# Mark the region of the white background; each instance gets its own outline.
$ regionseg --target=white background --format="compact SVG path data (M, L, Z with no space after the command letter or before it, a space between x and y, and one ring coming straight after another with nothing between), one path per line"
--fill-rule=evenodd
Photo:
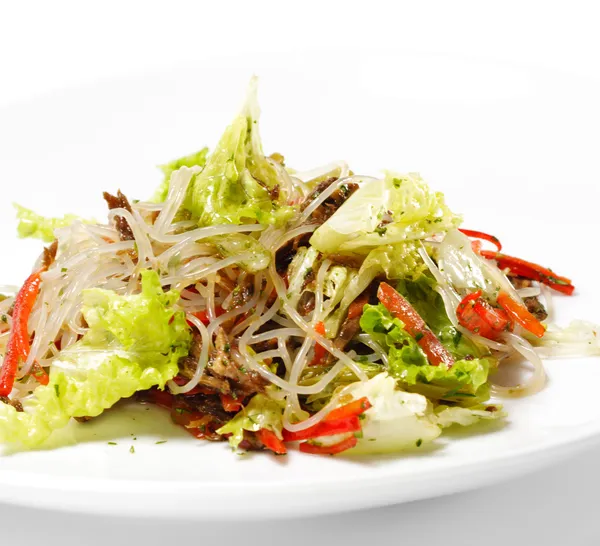
M465 2L393 4L373 1L347 2L219 2L97 2L22 2L17 6L0 3L0 106L113 76L169 67L173 61L194 61L200 54L271 51L398 47L411 51L443 53L549 67L559 70L565 79L572 73L600 79L600 33L593 3ZM413 544L419 541L448 544L599 544L600 522L597 517L600 449L596 448L566 463L513 482L480 491L355 514L269 524L213 525L181 522L137 521L64 515L0 506L0 543L33 544L162 544L181 542L249 544L307 544L311 542L351 545L377 541Z

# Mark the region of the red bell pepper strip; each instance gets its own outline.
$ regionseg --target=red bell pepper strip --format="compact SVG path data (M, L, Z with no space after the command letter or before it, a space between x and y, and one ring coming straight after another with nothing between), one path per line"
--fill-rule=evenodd
M512 329L512 325L506 313L503 309L494 308L481 298L481 289L475 292L467 295L460 303L457 308L457 317L460 324L472 332L486 338L496 340L502 332Z
M154 389L149 392L149 401L161 407L168 409L172 409L174 399L173 395L168 392L163 390Z
M28 324L30 315L40 290L41 280L41 273L46 270L43 268L29 276L15 298L12 317L13 321L11 333L8 342L6 352L0 373L0 396L8 396L12 390L17 372L20 364L28 359L30 348L30 343L28 329Z
M365 412L372 407L372 406L366 396L335 409L328 413L324 420L327 421L333 421L353 416L357 416Z
M360 431L361 429L360 421L357 415L330 421L324 420L313 426L296 432L292 432L285 429L283 431L283 437L285 442L300 441L321 437Z
M549 269L534 263L493 251L488 251L482 250L481 254L484 258L496 260L497 264L500 269L509 269L513 274L543 283L558 291L568 295L572 295L575 288L572 284L571 280L565 277L557 275Z
M454 360L452 356L428 327L424 321L408 301L388 284L383 281L379 286L377 294L378 298L394 317L399 318L405 325L406 330L417 342L427 356L431 364L436 366L441 363L445 365L449 368L454 364Z
M282 440L279 439L275 433L268 429L260 429L257 433L258 438L265 447L274 453L279 455L283 455L287 453L287 450Z
M48 385L49 381L49 377L47 373L44 369L38 362L34 362L31 369L31 375L42 385Z
M366 397L362 397L329 412L321 422L313 426L303 430L295 432L288 431L284 429L283 433L285 441L299 441L322 436L344 433L345 432L357 432L361 429L359 416L372 407L369 401Z
M226 394L220 394L220 397L223 408L226 412L236 412L242 409L243 405L240 399L238 399Z
M498 238L492 235L487 234L483 232L473 230L463 229L462 228L458 230L468 237L485 240L492 243L497 247L497 251L500 252L502 249L502 245Z
M527 330L538 337L542 338L546 330L540 321L539 321L521 304L512 299L507 293L501 291L498 296L497 300L499 305L505 310L507 314L515 323L519 324Z
M197 318L205 325L209 325L210 321L207 310L203 310L192 314ZM215 309L215 316L219 316L225 313L225 311L222 307L218 306ZM191 327L194 324L187 322Z
M311 366L318 365L328 352L324 347L317 343L314 348L314 353L313 358L309 364ZM326 332L324 323L321 321L316 324L314 328L315 332L323 336L324 336Z
M334 455L355 447L357 443L357 437L352 436L336 444L328 446L311 444L307 442L300 444L299 448L301 452L305 453L323 455Z

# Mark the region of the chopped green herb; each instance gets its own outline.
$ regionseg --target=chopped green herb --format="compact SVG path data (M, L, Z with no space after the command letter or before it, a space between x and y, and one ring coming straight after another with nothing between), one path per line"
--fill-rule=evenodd
M415 336L415 341L419 342L424 336L425 335L421 332L418 332Z
M8 321L7 315L5 314L4 314L1 316L1 320L3 323L7 323Z
M60 397L60 388L58 384L54 384L54 389L57 397Z
M117 444L116 442L109 441L111 442L108 442L108 445L115 446L113 445L117 445Z
M420 437L416 442L416 447L420 447L422 444L422 440Z
M130 448L129 452L132 454L135 453L135 449L133 445Z
M462 334L458 329L453 337L453 342L455 347L457 347L462 337Z
M163 444L167 442L167 440L160 440L162 441L157 441L156 444L157 445Z

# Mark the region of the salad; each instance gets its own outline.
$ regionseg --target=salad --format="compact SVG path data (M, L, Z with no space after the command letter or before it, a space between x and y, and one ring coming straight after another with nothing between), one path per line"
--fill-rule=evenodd
M432 443L447 427L504 418L501 398L532 395L545 386L544 357L600 355L596 326L580 321L562 329L551 322L551 294L573 295L573 282L549 269L505 253L497 237L462 227L462 220L418 174L387 172L381 177L357 175L342 161L302 173L289 168L281 154L264 155L259 134L256 80L252 80L245 105L211 152L206 148L161 167L165 178L150 200L138 201L104 192L109 211L104 224L72 215L48 219L17 205L19 236L40 238L48 244L19 291L0 295L0 442L35 448L73 419L87 422L123 400L160 406L170 413L174 422L199 439L228 442L235 451L264 450L283 455L292 448L312 454L395 452ZM493 380L499 367L512 365L525 360L533 372L520 384L501 386Z

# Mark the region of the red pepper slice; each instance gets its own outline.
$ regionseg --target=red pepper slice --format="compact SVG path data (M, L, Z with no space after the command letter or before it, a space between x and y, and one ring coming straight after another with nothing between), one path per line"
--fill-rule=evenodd
M496 261L500 269L509 269L513 274L543 283L558 291L568 295L572 295L575 289L571 280L565 277L557 275L549 269L534 263L530 262L511 256L497 252L482 250L481 254L484 258L497 260Z
M494 340L498 338L502 332L512 329L512 324L508 316L504 310L492 307L488 302L481 298L481 289L475 292L467 295L460 303L457 308L457 317L461 325L474 333L486 338Z
M311 366L318 365L328 352L324 347L317 343L314 348L314 353L313 358L308 365ZM315 332L323 336L324 336L326 332L324 323L321 321L317 322L314 328Z
M6 352L0 373L0 396L8 396L12 390L20 363L27 360L30 350L30 343L28 329L28 324L30 315L40 290L41 280L41 273L46 270L43 268L29 276L15 298L12 317L12 330L8 342Z
M240 399L238 399L226 394L220 394L221 404L222 402L223 407L226 412L236 412L242 409L243 405Z
M476 334L489 339L496 339L500 333L494 331L490 324L475 311L475 305L480 299L482 291L479 290L464 297L457 307L457 317L460 324L470 331Z
M341 434L351 432L357 432L361 430L360 420L357 415L354 415L340 419L332 420L328 421L324 420L313 426L300 431L294 432L283 429L283 437L285 442L299 441L326 436Z
M524 306L514 300L505 292L501 291L498 296L498 303L506 312L511 319L538 337L542 338L545 333L545 329L541 322L536 319Z
M210 321L207 310L203 310L192 314L197 318L205 325L209 325ZM222 307L218 306L215 309L215 314L217 317L225 313L225 311ZM189 326L193 326L193 324L188 321Z
M47 373L44 369L38 362L34 362L31 369L31 375L42 385L48 385L49 381L49 377Z
M260 429L257 433L258 438L265 447L274 453L280 455L286 454L287 450L282 440L279 439L275 433L268 429Z
M363 397L333 410L325 417L324 421L333 421L353 416L357 416L365 412L372 407L372 406L367 397Z
M149 401L161 407L168 409L172 409L174 399L173 395L166 391L162 391L157 389L154 389L148 392L149 397Z
M498 238L492 235L479 231L464 229L461 228L458 230L468 237L485 240L493 244L497 247L498 252L502 250L502 245Z
M354 436L351 437L331 446L324 446L311 444L307 442L300 444L299 448L301 452L305 453L323 455L334 455L355 447L357 443L357 438Z
M400 319L405 325L406 330L417 342L427 356L431 364L436 366L441 363L445 365L449 368L454 364L454 360L452 356L428 327L424 321L408 301L388 284L383 281L379 286L377 295L382 304L388 309L393 316Z

